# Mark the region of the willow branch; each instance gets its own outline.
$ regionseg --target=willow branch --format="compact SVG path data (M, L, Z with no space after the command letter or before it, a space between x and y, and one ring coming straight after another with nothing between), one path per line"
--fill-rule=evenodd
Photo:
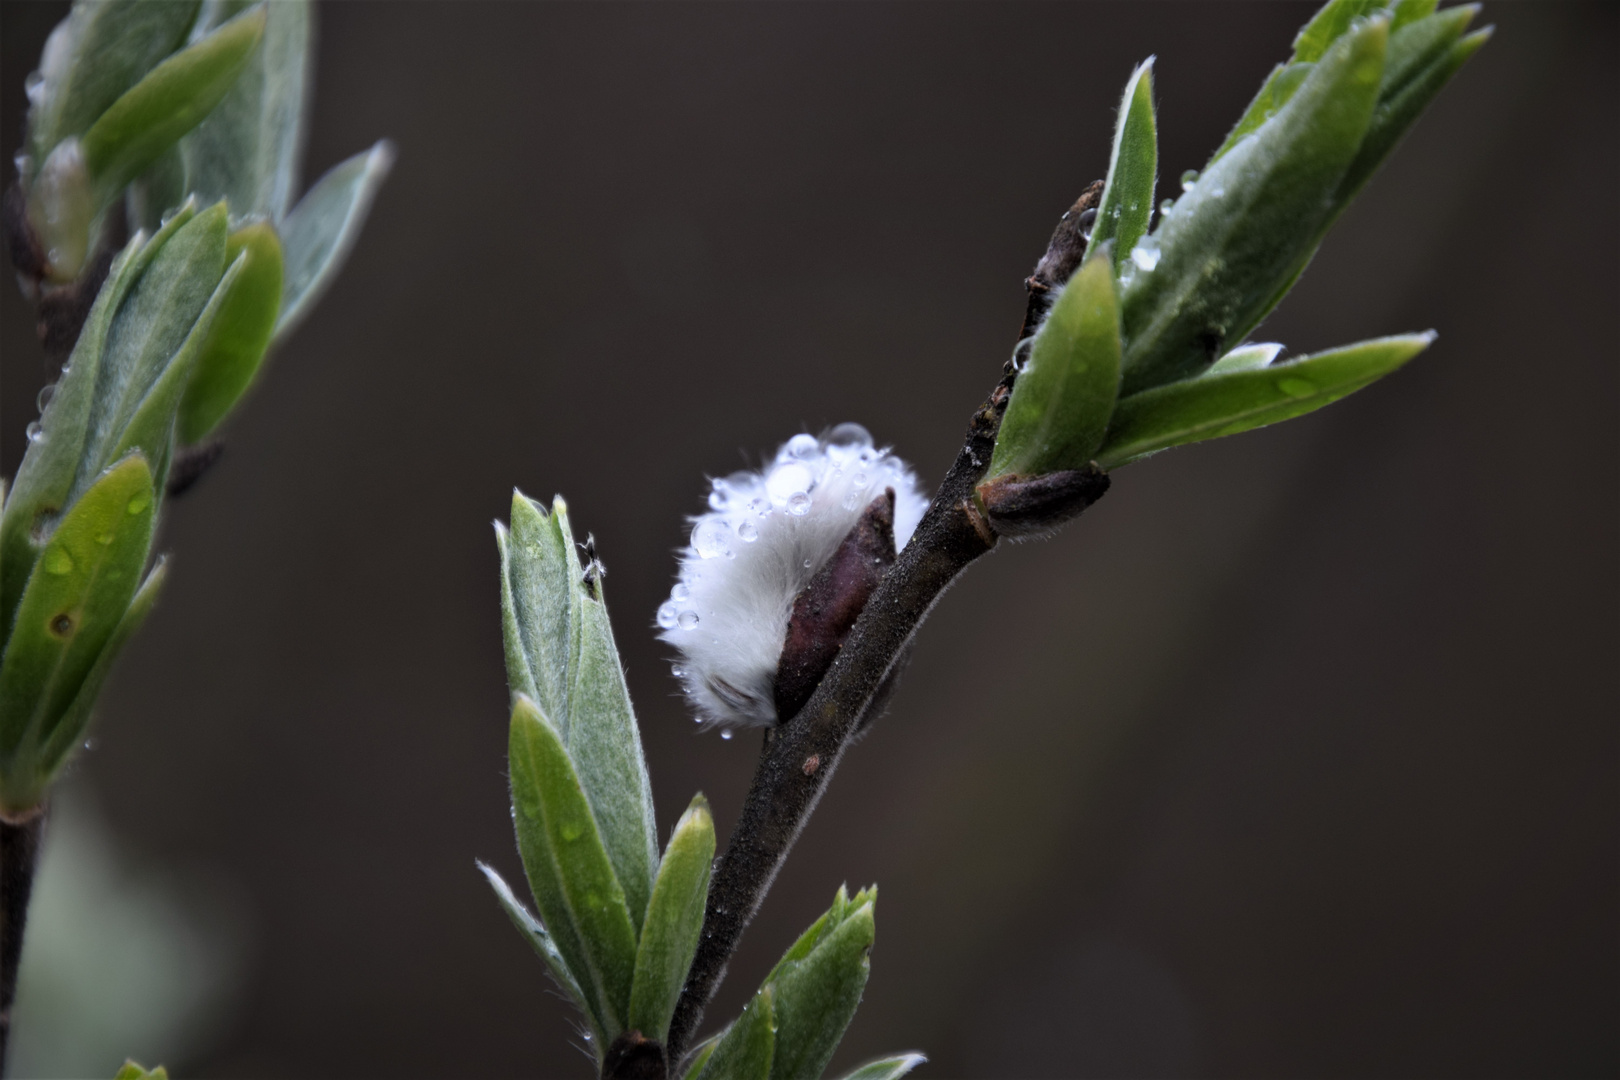
M0 1076L4 1074L28 906L36 870L41 836L46 815L41 809L18 821L0 818Z
M713 874L698 950L673 1018L668 1041L668 1061L678 1063L742 936L843 755L907 651L915 633L943 592L970 564L994 547L999 537L978 502L975 490L985 474L1017 372L1009 361L1001 379L971 419L964 443L919 526L864 608L842 648L806 705L794 716L769 732L741 817ZM1103 185L1093 183L1058 224L1047 250L1025 285L1030 294L1021 342L1030 335L1051 304L1051 291L1064 283L1083 258L1090 222ZM1106 491L1107 476L1096 470L1080 496L1082 509Z

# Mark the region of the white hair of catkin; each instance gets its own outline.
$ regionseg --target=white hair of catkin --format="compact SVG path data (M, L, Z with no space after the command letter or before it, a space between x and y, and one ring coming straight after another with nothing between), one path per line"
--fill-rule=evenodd
M877 449L865 427L846 422L817 437L800 433L784 444L760 472L739 472L711 482L710 511L694 518L689 545L681 551L678 581L656 615L661 639L680 651L674 669L701 723L728 727L775 724L774 683L794 600L837 549L868 505L888 488L895 489L894 534L897 551L909 541L928 505L909 466L886 449Z

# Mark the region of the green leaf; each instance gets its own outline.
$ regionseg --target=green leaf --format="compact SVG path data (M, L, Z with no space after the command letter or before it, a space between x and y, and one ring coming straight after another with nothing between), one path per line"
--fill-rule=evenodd
M561 739L531 699L518 697L511 719L509 755L514 821L525 870L541 916L582 995L582 1005L596 1033L598 1052L623 1030L635 968L636 932L586 797Z
M1356 20L1365 18L1383 8L1387 0L1329 0L1295 36L1293 62L1313 62L1322 58L1333 44L1350 29Z
M1285 107L1224 155L1178 201L1136 253L1138 269L1122 289L1121 315L1125 347L1122 393L1129 394L1196 374L1222 354L1228 341L1240 341L1280 297L1279 290L1303 269L1331 212L1331 201L1367 130L1383 74L1388 18L1375 18L1343 35L1313 68Z
M109 205L128 183L159 158L162 153L203 120L223 98L240 75L263 34L267 14L261 6L230 21L204 39L163 61L107 108L82 137L84 159L96 192L95 205L99 208Z
M79 691L56 725L54 731L40 753L41 771L47 778L55 776L78 746L89 723L101 689L123 647L144 622L155 602L167 577L166 563L161 556L136 593L114 631L81 684Z
M193 359L207 328L200 323L217 311L226 250L227 226L225 206L216 205L191 217L162 244L130 290L109 329L92 402L89 434L69 502L125 447L140 446L160 479L166 474L175 410Z
M642 923L658 866L656 828L650 786L635 719L597 576L587 585L562 498L555 499L551 514L520 493L513 494L511 536L497 539L503 549L503 625L506 629L509 678L513 693L527 693L531 686L542 711L556 728L578 773L637 928Z
M773 1066L777 1029L771 989L767 987L757 992L738 1018L718 1041L698 1074L699 1080L764 1080L776 1074Z
M1157 160L1155 116L1152 98L1152 66L1155 61L1151 57L1136 68L1127 84L1120 108L1106 183L1098 208L1090 242L1093 249L1100 250L1103 244L1113 241L1115 267L1124 265L1137 241L1147 233L1154 206Z
M846 1075L842 1080L898 1080L927 1060L923 1054L916 1052L910 1052L865 1063Z
M275 332L277 341L294 330L331 283L354 244L375 197L392 164L394 151L386 140L334 167L309 191L285 219L280 228L286 262L283 304Z
M232 263L240 256L244 263L228 287L222 282L218 310L200 347L178 411L178 437L183 444L195 443L215 429L251 385L265 357L282 297L282 261L280 244L273 228L266 222L255 222L231 234L226 241L226 259Z
M24 810L36 804L49 777L41 774L38 753L72 703L132 602L151 541L154 504L152 475L145 457L135 453L106 472L62 519L37 562L24 591L0 666L0 802L7 811Z
M114 1080L168 1080L168 1074L165 1067L160 1065L150 1070L146 1069L131 1059L127 1060L114 1076Z
M1284 347L1279 343L1251 343L1230 351L1207 370L1205 376L1228 372L1251 370L1265 367L1271 364Z
M1105 467L1112 468L1169 447L1233 434L1303 415L1347 395L1398 368L1424 350L1436 336L1431 332L1377 339L1257 369L1225 371L1159 387L1121 400L1098 460Z
M662 1043L667 1037L668 1027L694 957L702 925L716 843L712 815L702 794L695 797L676 825L659 870L640 937L628 1021L628 1027Z
M108 3L77 3L49 38L39 67L42 80L36 105L30 111L30 143L37 165L63 138L84 133L108 108L154 66L183 44L197 12L197 2L157 3L119 0Z
M730 1025L705 1039L690 1050L682 1063L684 1065L683 1080L698 1080L718 1044L730 1030Z
M874 911L876 888L860 891L852 901L841 888L832 910L797 942L764 982L772 996L777 1030L770 1075L777 1080L821 1076L859 1004L870 970L868 954L875 936Z
M482 862L476 862L477 867L484 875L513 924L526 938L562 988L583 1008L584 996L551 936L537 918L524 906L501 876L491 867Z
M1389 6L1392 13L1392 33L1399 30L1406 25L1431 15L1438 5L1438 0L1397 0Z
M266 6L266 21L261 47L253 52L243 72L220 103L180 144L188 180L187 189L206 201L226 199L237 217L255 215L278 223L289 209L297 181L308 89L312 10L308 0L275 0ZM238 0L228 3L208 3L199 20L199 28L210 27L249 5Z
M1030 475L1085 467L1101 441L1119 390L1121 351L1118 310L1110 261L1105 248L1086 260L1062 291L1034 339L1027 362L1016 380L996 443L989 472L991 477L1007 474Z

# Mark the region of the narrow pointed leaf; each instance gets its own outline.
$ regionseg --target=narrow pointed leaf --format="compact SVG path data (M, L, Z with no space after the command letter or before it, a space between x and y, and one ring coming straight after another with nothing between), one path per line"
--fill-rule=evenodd
M583 1005L597 1035L596 1046L601 1047L623 1030L635 965L636 933L620 887L572 764L558 734L530 699L519 697L512 713L509 754L514 820L522 859L541 917L584 998Z
M677 823L663 857L641 932L628 1021L629 1027L663 1043L667 1037L668 1027L694 957L701 930L715 846L714 824L706 800L698 794Z
M1279 343L1252 343L1240 347L1229 352L1209 368L1206 375L1263 368L1271 364L1284 347Z
M37 562L22 597L0 667L0 802L9 810L27 809L40 797L45 777L39 775L38 749L68 709L124 615L137 588L151 540L154 502L151 472L143 456L135 454L114 466L64 516Z
M1119 112L1106 184L1098 209L1090 243L1096 250L1112 240L1115 267L1123 265L1138 240L1147 233L1153 211L1157 164L1157 149L1152 80L1153 57L1135 69L1127 84Z
M1015 384L995 447L989 475L1032 475L1085 467L1101 441L1119 390L1121 355L1119 317L1111 265L1105 250L1086 260L1061 293L1034 340L1025 366Z
M730 1030L729 1026L708 1037L690 1050L682 1063L685 1068L682 1072L683 1080L698 1080L718 1044Z
M166 563L160 558L136 593L118 624L83 681L77 694L54 728L40 753L41 773L48 779L61 769L75 748L80 745L103 685L123 647L144 622L155 603L167 576Z
M899 1080L927 1060L923 1054L916 1052L910 1052L869 1062L860 1066L844 1076L843 1080Z
M774 1075L773 1064L777 1027L773 1011L772 991L768 987L757 992L738 1018L719 1040L698 1075L701 1080L765 1080Z
M765 983L772 995L777 1028L771 1074L774 1080L791 1080L822 1075L858 1006L870 971L869 953L875 934L874 914L875 892L868 890L857 895L836 925L825 932L803 959L785 960Z
M160 3L77 3L48 40L40 65L41 83L38 103L30 115L31 147L37 163L64 137L82 134L122 95L156 65L182 45L197 13L197 1Z
M178 437L182 444L192 444L203 438L224 419L253 382L266 353L280 305L282 289L282 259L279 241L271 225L258 221L232 233L227 239L226 258L229 264L241 257L243 264L228 288L222 280L219 308L200 347L179 408Z
M1392 14L1392 32L1397 31L1408 24L1431 15L1438 5L1438 0L1396 0L1390 6Z
M192 338L197 323L217 293L224 272L227 233L226 212L222 204L196 214L171 235L151 259L113 319L100 366L92 407L90 431L70 501L115 457L120 446L141 445L156 471L166 464L173 412L156 416L148 406L152 394L178 359L189 365L188 340L194 350L201 338ZM176 408L184 382L179 381L173 401ZM129 439L138 416L142 423Z
M533 686L535 700L565 740L569 735L569 696L579 662L582 591L576 584L582 571L568 523L566 502L557 496L550 514L537 502L515 491L511 508L511 531L507 541L507 560L503 596L510 596L510 631L515 631L516 641L508 640L508 681L514 695Z
M286 217L280 229L286 263L283 303L276 330L278 340L294 329L333 280L356 240L374 199L391 166L394 154L391 144L385 141L331 169L304 197Z
M263 41L223 100L181 143L189 189L207 202L226 198L236 216L259 215L273 223L282 220L290 205L298 175L309 73L312 9L307 0L274 0L267 5ZM208 5L205 17L224 18L249 5L238 2Z
M1277 300L1279 287L1301 271L1332 212L1332 197L1359 149L1373 112L1383 71L1389 19L1376 17L1343 35L1316 64L1286 106L1218 160L1176 204L1151 237L1152 263L1139 269L1122 291L1121 312L1125 349L1122 393L1129 394L1196 374L1224 353L1227 341L1240 341Z
M494 527L500 563L501 579L501 602L503 645L510 692L512 696L523 695L535 700L539 698L528 664L513 586L512 541L506 526L496 520Z
M1355 21L1367 17L1385 6L1386 0L1329 0L1296 35L1292 60L1296 62L1314 62L1322 58L1331 46L1350 29Z
M569 696L570 716L566 743L625 896L634 925L641 928L658 868L656 829L650 783L636 722L598 579L590 591L580 585L580 659Z
M1435 340L1433 332L1378 339L1256 369L1207 374L1202 377L1160 387L1121 400L1107 440L1097 458L1104 467L1113 467L1168 447L1234 434L1303 415L1345 396L1405 364Z
M96 191L96 207L108 206L129 182L157 160L161 154L201 122L224 97L245 67L263 34L267 14L261 6L226 23L213 33L157 65L107 109L81 137L85 162Z
M476 862L477 867L484 875L512 923L524 936L544 962L552 976L573 998L580 1007L584 1008L584 996L550 934L535 916L524 906L501 876L491 867L482 862Z

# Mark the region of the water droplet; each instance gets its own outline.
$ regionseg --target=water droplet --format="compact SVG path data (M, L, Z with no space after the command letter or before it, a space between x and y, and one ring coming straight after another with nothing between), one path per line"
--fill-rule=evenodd
M93 737L85 739L82 745L83 749L87 752L93 752L99 747L99 741Z
M722 740L729 741L733 738L733 733L730 729L725 729L720 732L720 737Z
M578 840L583 835L584 831L583 826L577 822L570 822L562 824L559 828L560 834L563 839L570 842Z
M44 98L44 75L38 71L30 72L25 78L24 88L30 104L37 107Z
M808 559L803 560L802 567L809 570L812 566L812 560L807 558Z
M679 614L676 605L672 602L667 602L659 607L656 617L657 625L665 630L675 628Z
M872 446L872 436L865 427L857 423L849 422L837 425L828 432L825 440L827 447L835 449L852 450Z
M583 1032L582 1037L584 1041L588 1042L592 1041L593 1037L590 1032Z
M808 492L814 482L814 478L809 468L803 464L795 462L781 465L773 469L766 483L768 493L773 502L784 504L795 494Z
M1145 237L1131 250L1131 259L1137 268L1144 272L1152 272L1158 264L1160 257L1160 250L1156 241L1151 237Z
M51 631L59 636L66 636L73 630L73 620L68 614L64 613L54 617L50 624Z
M131 497L127 505L127 512L131 515L138 515L147 509L151 502L151 493L142 490Z
M787 503L787 511L794 516L805 516L811 508L812 500L806 492L800 491L790 496Z
M684 583L677 583L673 588L671 594L672 599L678 602L684 602L690 598L690 588Z
M679 679L685 679L688 670L679 664L671 665L671 672L673 676Z
M785 452L789 457L804 460L816 458L820 451L820 443L815 437L808 434L801 433L792 437L785 446Z
M37 396L36 401L36 407L39 412L43 413L55 395L56 389L56 383L49 383L42 387Z
M44 437L44 433L40 424L37 420L26 425L25 434L29 443L35 443L40 441Z
M864 491L871 483L871 478L865 471L858 471L851 477L850 484L853 491Z
M698 523L694 529L691 538L692 547L701 558L708 559L726 556L731 554L726 525L722 519L706 518Z
M1159 212L1161 216L1167 216L1173 211L1175 204L1175 200L1166 198L1159 206Z
M1280 390L1291 396L1301 398L1310 396L1318 392L1318 387L1311 381L1296 377L1286 377L1278 381L1277 385Z
M728 508L729 502L727 493L718 487L723 481L716 481L716 489L711 492L708 497L708 503L711 509L718 511L724 511Z
M695 611L687 610L680 613L677 621L680 628L686 630L690 630L696 627L700 620L698 615Z
M767 517L771 512L771 507L769 501L763 498L755 498L748 503L748 509L761 518Z
M1199 174L1197 170L1189 169L1182 174L1180 178L1180 183L1183 191L1190 191L1196 184L1199 178Z
M73 570L75 563L70 553L61 544L53 547L47 552L44 560L45 568L50 574L65 575Z
M114 533L109 531L97 535L95 539L97 543L103 546L110 546L116 538Z
M860 494L856 491L851 490L844 498L841 504L843 509L847 511L856 509L860 503Z
M747 543L752 543L758 540L759 534L757 527L751 522L745 520L738 525L736 530L740 539Z

